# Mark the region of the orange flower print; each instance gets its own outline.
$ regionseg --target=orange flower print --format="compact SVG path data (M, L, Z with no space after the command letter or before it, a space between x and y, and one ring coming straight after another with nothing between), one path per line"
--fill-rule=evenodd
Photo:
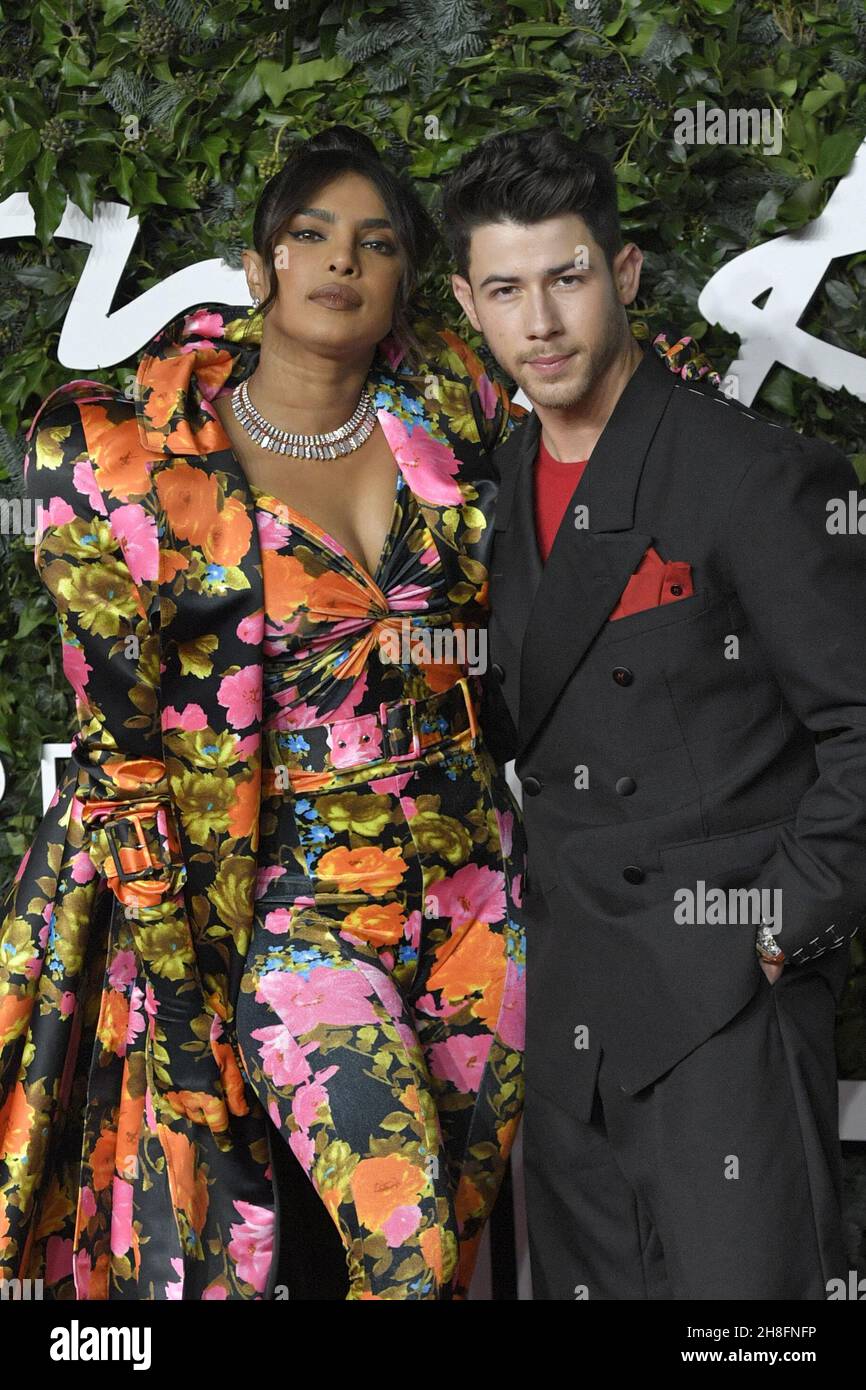
M405 919L402 907L399 902L385 904L376 904L361 907L347 914L344 920L345 929L377 946L394 944L403 938Z
M177 1208L185 1213L194 1231L200 1234L205 1222L209 1201L206 1177L197 1167L195 1159L196 1149L184 1135L174 1132L161 1123L157 1128L166 1156L172 1199Z
M26 1149L32 1126L34 1110L27 1100L24 1088L21 1082L17 1082L10 1092L0 1111L0 1156L20 1153Z
M201 469L181 461L160 473L156 481L156 490L170 526L176 538L190 542L194 546L202 547L218 518L217 495L218 488L217 479Z
M417 1208L417 1203L428 1182L427 1173L415 1163L400 1154L391 1154L378 1157L364 1158L355 1167L350 1184L359 1219L372 1231L384 1230L397 1209L404 1207Z
M202 544L203 553L209 562L228 567L237 566L249 550L253 523L251 517L240 499L228 497L222 510L218 512Z
M317 871L325 879L334 879L335 888L345 892L363 890L372 894L381 894L395 888L400 881L408 866L401 856L400 847L394 846L384 851L373 845L350 849L342 845L325 853L318 862Z

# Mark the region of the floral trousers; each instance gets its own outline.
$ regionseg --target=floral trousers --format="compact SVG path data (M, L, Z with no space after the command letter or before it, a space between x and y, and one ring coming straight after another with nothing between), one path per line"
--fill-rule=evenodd
M525 846L517 805L483 745L460 737L414 761L338 772L316 791L285 790L263 800L255 924L236 1007L236 1041L248 1079L338 1229L348 1263L348 1299L463 1299L467 1295L485 1222L493 1208L522 1113L525 949L520 914ZM271 734L271 746L292 735Z

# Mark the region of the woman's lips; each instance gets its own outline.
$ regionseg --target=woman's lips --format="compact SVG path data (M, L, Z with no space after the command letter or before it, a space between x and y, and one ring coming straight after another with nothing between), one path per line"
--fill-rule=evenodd
M311 294L310 298L328 308L342 310L359 308L359 302L357 298L353 298L338 290L321 290Z

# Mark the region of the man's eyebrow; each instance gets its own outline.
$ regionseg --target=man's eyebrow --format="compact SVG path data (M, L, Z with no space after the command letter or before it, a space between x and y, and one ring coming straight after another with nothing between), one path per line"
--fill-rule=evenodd
M319 208L299 208L297 213L321 219L333 224L336 220L336 215L331 211ZM364 228L392 228L392 224L388 218L368 218L362 220L358 225Z
M492 282L515 284L521 282L521 277L494 273L484 278L479 286L479 290ZM585 270L589 267L576 267L574 258L557 266L547 269L543 272L546 277L555 277L567 271L580 269Z

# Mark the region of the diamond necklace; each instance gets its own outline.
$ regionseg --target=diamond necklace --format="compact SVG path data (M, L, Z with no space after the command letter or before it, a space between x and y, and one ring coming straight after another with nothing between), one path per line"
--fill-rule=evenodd
M297 457L325 459L332 458L357 450L371 434L378 421L372 399L364 387L358 405L349 420L336 429L326 433L312 434L298 434L277 427L263 417L250 400L246 378L232 392L231 403L234 414L241 426L256 444L279 454L290 454Z

